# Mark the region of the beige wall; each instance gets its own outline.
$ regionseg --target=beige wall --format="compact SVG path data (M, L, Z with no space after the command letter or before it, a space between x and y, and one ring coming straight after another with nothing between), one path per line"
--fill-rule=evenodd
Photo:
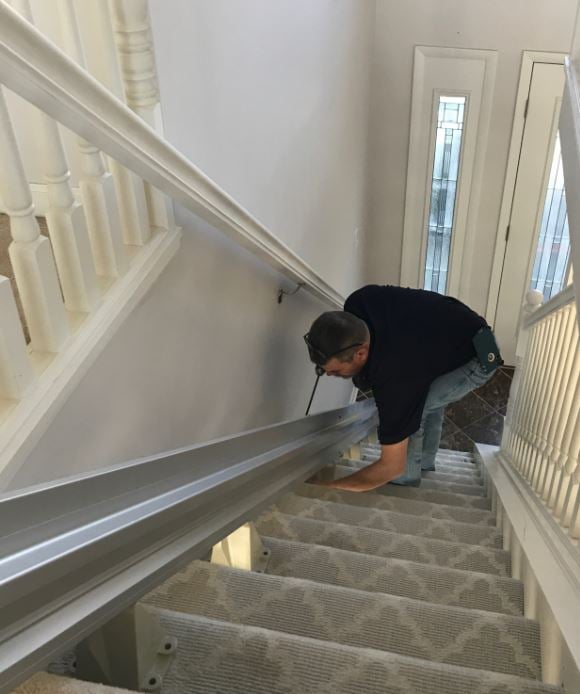
M373 34L374 2L357 0L245 0L236 3L231 0L149 0L156 49L166 136L173 144L344 294L362 283L361 266L364 230L366 151L371 46Z
M375 283L399 283L402 244L414 46L421 45L498 50L498 65L488 147L484 155L484 171L474 244L465 250L473 271L468 303L481 313L485 313L511 132L522 50L568 52L571 42L578 0L469 0L442 0L436 3L429 0L407 0L403 2L377 0L376 30L371 97L369 238L368 279Z

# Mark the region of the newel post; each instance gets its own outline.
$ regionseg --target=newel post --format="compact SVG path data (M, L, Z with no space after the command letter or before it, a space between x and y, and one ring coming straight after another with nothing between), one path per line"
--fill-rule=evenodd
M530 290L526 294L522 312L516 347L515 372L511 388L501 446L503 451L513 456L516 437L519 429L520 421L525 414L522 409L525 403L522 393L528 389L531 374L530 363L538 353L536 349L539 336L536 332L530 341L530 331L524 326L527 318L539 308L543 302L543 294L538 290Z

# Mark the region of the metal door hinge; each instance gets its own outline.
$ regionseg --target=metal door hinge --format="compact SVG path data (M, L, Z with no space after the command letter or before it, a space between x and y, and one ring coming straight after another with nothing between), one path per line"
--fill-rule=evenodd
M506 228L505 240L506 244L509 238L510 230L510 226L509 224Z
M524 111L524 119L526 119L528 114L529 104L529 97L526 101Z

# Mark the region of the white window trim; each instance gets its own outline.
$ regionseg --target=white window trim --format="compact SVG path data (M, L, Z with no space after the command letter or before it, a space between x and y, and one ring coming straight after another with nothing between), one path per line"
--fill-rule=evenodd
M415 51L410 137L401 268L401 285L422 288L423 284L433 159L434 135L433 104L439 95L460 95L468 97L461 157L459 179L456 195L454 222L446 293L466 299L468 295L472 261L471 253L467 252L471 235L476 233L475 222L479 206L479 199L490 119L498 51L416 46ZM435 78L426 76L430 61L436 61L442 59L449 60L448 69ZM468 74L474 60L481 63L483 76L479 80Z
M507 244L506 239L515 188L519 157L523 138L525 119L525 108L529 92L534 62L557 64L564 64L565 54L558 53L531 51L524 51L522 57L522 64L514 111L514 116L510 146L506 171L506 175L498 225L496 236L493 262L486 311L486 320L491 326L495 322L504 258Z

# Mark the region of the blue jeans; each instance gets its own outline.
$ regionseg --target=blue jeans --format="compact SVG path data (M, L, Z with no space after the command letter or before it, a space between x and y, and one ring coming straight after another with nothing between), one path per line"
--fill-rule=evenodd
M442 375L432 382L426 401L419 430L409 437L406 468L405 473L391 482L393 484L419 486L421 479L421 471L435 470L435 459L439 446L443 422L445 406L462 398L468 393L484 384L492 377L495 372L485 373L478 359L474 358L469 362L455 370Z

